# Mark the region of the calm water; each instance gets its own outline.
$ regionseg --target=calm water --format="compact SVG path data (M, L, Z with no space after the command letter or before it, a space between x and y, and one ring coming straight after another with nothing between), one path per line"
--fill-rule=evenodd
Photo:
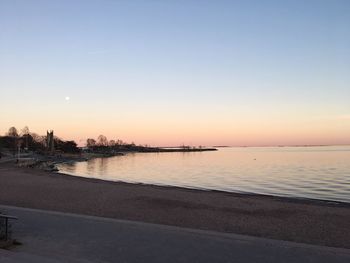
M350 146L334 147L282 147L250 148L221 148L215 152L179 153L139 153L107 158L100 158L78 163L60 165L59 168L61 172L79 176L98 178L106 180L178 186L194 188L222 190L232 192L244 192L274 195L350 202Z

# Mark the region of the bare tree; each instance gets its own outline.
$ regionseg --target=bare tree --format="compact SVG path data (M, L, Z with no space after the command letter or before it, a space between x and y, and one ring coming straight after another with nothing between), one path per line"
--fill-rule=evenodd
M28 138L30 131L29 133L29 129L28 126L25 126L21 131L22 136L25 138L25 144L27 150L28 148Z
M100 146L108 146L108 141L107 137L103 135L99 135L97 141L97 145Z
M96 145L96 140L91 138L88 138L86 142L86 146L88 147L92 147Z
M29 130L28 126L25 126L25 127L21 129L21 135L23 135L24 136L29 134L30 133Z
M10 137L11 137L11 138L13 145L13 154L15 157L17 147L18 137L18 132L16 128L14 127L10 127L6 135Z
M18 137L18 132L16 128L14 127L10 127L7 134L8 136L17 137Z
M110 140L108 144L108 145L112 147L116 146L116 141L114 140Z
M121 140L119 138L116 142L116 145L120 146L124 144L125 143Z
M30 133L30 134L32 137L33 141L38 142L36 143L44 144L46 140L46 136L42 136L37 134L38 133Z

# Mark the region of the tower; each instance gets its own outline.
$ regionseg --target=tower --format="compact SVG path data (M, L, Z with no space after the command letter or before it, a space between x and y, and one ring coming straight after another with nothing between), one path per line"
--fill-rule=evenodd
M47 131L47 135L46 142L47 150L52 153L54 153L54 134L53 130L49 131L51 132Z

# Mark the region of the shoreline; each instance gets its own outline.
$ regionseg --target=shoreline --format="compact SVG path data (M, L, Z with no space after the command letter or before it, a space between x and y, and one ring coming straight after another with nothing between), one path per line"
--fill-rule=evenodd
M38 168L46 171L55 172L59 171L56 165L62 164L66 164L86 161L97 158L109 158L119 156L123 156L132 153L168 153L181 152L183 153L198 152L219 151L215 148L175 148L167 149L157 147L159 148L141 148L137 150L124 150L113 152L86 152L70 154L64 153L60 154L48 155L33 153L24 153L21 155L25 157L8 156L2 160L1 160L0 164L6 162L10 163L14 161L21 167Z
M311 204L323 206L346 207L350 208L350 202L339 201L335 200L320 199L303 197L280 196L276 195L271 195L251 192L237 191L229 191L214 189L196 187L189 187L172 185L162 184L147 183L137 182L130 182L119 180L109 180L91 177L76 175L58 171L45 171L50 172L64 176L86 179L89 181L94 181L104 183L109 183L118 185L141 186L152 187L177 190L186 190L204 192L208 192L226 194L230 194L237 197L244 196L255 198L269 198L274 200L287 202L307 204Z
M0 204L22 207L88 215L121 219L215 231L241 234L282 240L337 247L350 248L350 203L270 196L266 195L233 193L215 190L202 190L171 186L165 186L107 181L99 179L80 177L66 174L49 172L31 168L22 168L9 164L0 164Z

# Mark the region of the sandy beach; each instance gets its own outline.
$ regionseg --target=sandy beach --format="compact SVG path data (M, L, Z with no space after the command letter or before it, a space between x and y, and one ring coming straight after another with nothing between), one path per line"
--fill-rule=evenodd
M111 182L94 179L89 179L54 173L28 168L18 168L11 164L0 164L0 204L90 215L170 225L235 233L284 240L337 247L350 248L350 204L293 199L254 195L246 195L213 191L194 190L175 187L169 187Z

